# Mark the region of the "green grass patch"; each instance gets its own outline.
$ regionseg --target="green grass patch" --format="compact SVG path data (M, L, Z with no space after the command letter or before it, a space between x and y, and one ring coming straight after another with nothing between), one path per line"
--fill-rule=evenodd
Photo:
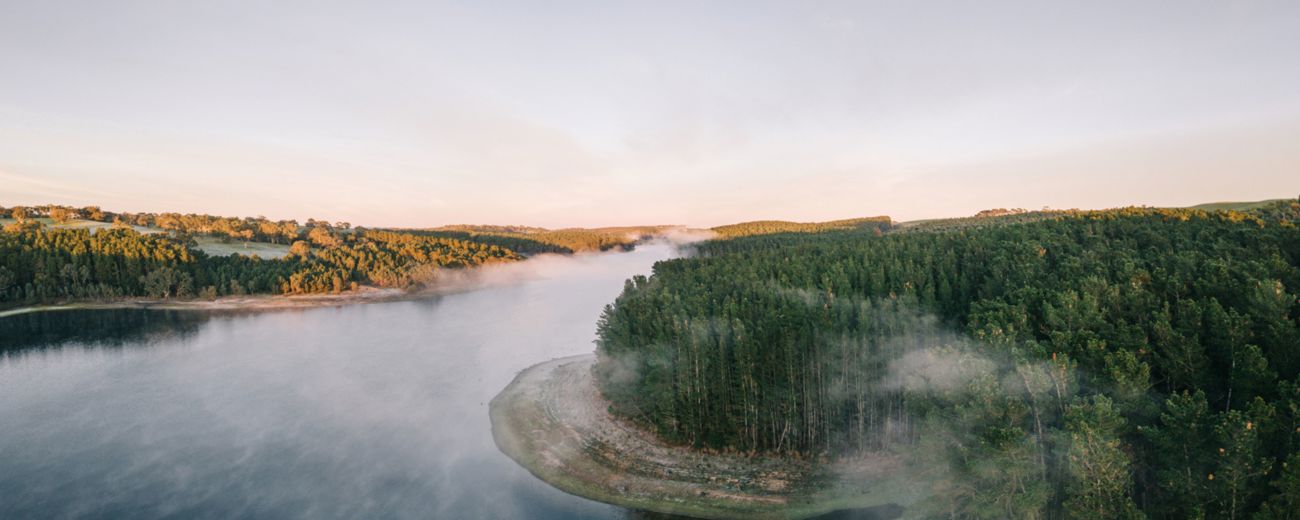
M256 256L267 259L284 257L288 255L290 246L263 242L247 242L235 240L225 240L221 238L209 236L194 236L197 248L212 256L227 256L237 254L248 256Z
M1286 199L1270 199L1268 200L1249 202L1218 202L1201 204L1189 207L1191 209L1197 209L1207 211L1248 211L1262 208Z

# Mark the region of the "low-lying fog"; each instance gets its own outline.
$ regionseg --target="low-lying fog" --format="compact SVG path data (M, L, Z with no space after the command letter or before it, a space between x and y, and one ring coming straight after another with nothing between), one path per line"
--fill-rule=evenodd
M626 518L627 511L563 494L540 482L498 452L490 435L487 403L520 370L543 360L593 351L595 322L603 306L614 299L630 275L647 272L654 261L674 255L673 246L654 243L629 252L542 258L484 269L477 289L427 300L251 314L208 315L138 311L79 311L0 318L0 518L98 517L257 518L517 518L521 519Z

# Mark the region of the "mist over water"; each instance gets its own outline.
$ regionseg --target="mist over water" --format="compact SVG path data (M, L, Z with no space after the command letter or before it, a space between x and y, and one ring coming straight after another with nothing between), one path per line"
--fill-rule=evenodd
M547 359L590 352L599 311L617 296L629 275L647 274L654 261L676 255L672 245L649 244L627 253L540 257L521 263L490 267L472 275L470 290L424 300L251 314L205 314L146 311L67 311L0 319L0 517L363 518L605 519L634 517L635 513L564 494L542 483L497 451L490 433L487 403L522 369Z

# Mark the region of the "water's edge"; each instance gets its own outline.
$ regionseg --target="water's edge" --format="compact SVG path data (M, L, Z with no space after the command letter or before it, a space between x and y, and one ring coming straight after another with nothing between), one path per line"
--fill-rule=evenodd
M898 470L899 460L886 455L871 463L878 467L865 472L855 466L862 480L852 485L840 482L828 488L801 485L824 478L823 468L810 468L806 463L720 454L713 455L655 442L649 432L625 433L634 426L623 422L607 429L593 428L589 421L616 421L604 413L608 404L595 392L590 370L596 356L582 355L550 360L525 369L491 401L489 410L493 439L500 450L538 478L569 494L629 508L697 518L725 520L764 519L803 519L847 509L874 509L876 518L895 518L903 514L904 506L915 501L919 487ZM586 413L572 414L565 410L588 407ZM836 464L829 471L836 473L850 469ZM780 482L764 489L764 479ZM641 468L631 472L620 468ZM778 481L773 474L789 481ZM584 414L591 419L575 418Z

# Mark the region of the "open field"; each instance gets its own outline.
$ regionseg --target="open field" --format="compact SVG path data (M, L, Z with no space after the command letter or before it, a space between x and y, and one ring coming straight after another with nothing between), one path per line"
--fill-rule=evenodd
M255 255L265 259L285 257L290 249L288 245L275 244L264 242L246 242L234 240L224 242L221 238L209 236L196 236L197 247L210 255L219 256L226 256L237 254L248 256Z
M724 519L800 519L844 509L874 509L887 518L901 514L906 506L918 500L927 486L911 479L900 455L881 453L816 465L806 460L701 451L663 443L652 434L608 412L608 403L599 393L590 372L596 356L586 355L555 360L526 369L492 401L490 408L493 436L500 449L541 479L574 495L631 508L701 518Z
M1208 211L1226 210L1241 211L1247 211L1261 208L1286 199L1270 199L1268 200L1249 202L1218 202L1201 204L1189 207L1192 209L1198 209Z

